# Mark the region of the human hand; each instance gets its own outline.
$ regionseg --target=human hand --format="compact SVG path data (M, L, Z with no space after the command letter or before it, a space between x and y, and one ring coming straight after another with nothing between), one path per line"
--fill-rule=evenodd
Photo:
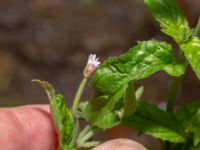
M0 141L1 149L6 150L56 150L58 145L57 136L52 123L50 111L48 105L27 105L29 106L24 106L12 108L0 108ZM115 139L117 140L112 140L100 145L92 150L116 150L114 149L121 150L147 150L143 146L133 141L126 139Z

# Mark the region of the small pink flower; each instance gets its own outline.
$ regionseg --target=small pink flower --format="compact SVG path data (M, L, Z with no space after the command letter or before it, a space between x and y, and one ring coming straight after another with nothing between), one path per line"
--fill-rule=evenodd
M96 58L96 54L90 54L88 58L87 66L85 67L84 71L84 75L86 78L90 78L96 69L100 64L99 58Z
M87 66L88 65L93 65L94 67L98 67L100 64L99 58L96 58L96 54L90 54L88 58Z

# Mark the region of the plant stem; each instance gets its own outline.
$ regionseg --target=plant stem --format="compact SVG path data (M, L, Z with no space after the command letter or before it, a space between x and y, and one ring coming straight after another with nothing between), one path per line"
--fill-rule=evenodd
M200 16L197 23L197 24L192 35L193 37L196 36L200 38Z
M80 133L78 137L77 141L80 141L84 135L88 133L91 129L91 126L89 125L87 125Z
M174 107L176 98L178 94L178 92L180 88L181 83L184 75L181 76L173 79L173 80L170 86L169 94L167 100L167 111L169 112L173 112ZM200 16L197 24L192 35L192 37L196 36L200 37ZM180 51L179 56L179 61L181 62L185 62L186 64L186 69L187 67L187 63L184 55L182 51L180 49L179 53Z
M85 86L88 80L88 79L84 77L83 80L82 80L80 85L75 96L72 107L72 113L75 121L75 125L73 131L73 135L71 143L70 141L70 146L73 147L74 147L74 146L76 143L78 137L79 131L79 121L77 115L78 104L80 100L80 98L83 92Z
M81 142L84 142L91 138L94 134L95 132L92 130L89 131L89 132L82 137Z
M98 141L93 141L89 142L86 142L80 145L80 147L85 148L91 148L96 146L100 144L100 142Z
M173 113L174 108L175 104L179 89L180 89L181 83L184 76L183 74L182 76L174 78L172 81L170 86L169 93L167 100L167 109L166 107L167 112ZM164 150L171 150L171 146L170 142L166 141L165 143L164 141Z
M173 113L176 100L176 99L178 95L178 93L180 89L183 77L185 76L183 75L180 76L172 79L169 89L169 93L167 99L167 106L166 111L172 113ZM177 60L181 63L185 63L185 69L186 71L188 64L187 66L187 62L183 52L180 49L179 54L179 60ZM164 141L164 150L171 150L172 148L172 146L170 142L166 141L165 143Z
M79 132L79 122L78 118L76 118L76 122L73 130L72 139L69 145L71 147L75 147L75 146Z
M178 92L180 88L181 83L183 78L183 74L182 76L174 78L172 81L171 86L170 84L169 94L167 100L167 111L169 112L173 112L175 104L176 99L178 94Z
M173 80L171 82L169 89L169 93L167 99L167 109L166 107L167 112L168 112L172 113L174 109L175 104L177 96L181 86L182 80L184 76L185 75L181 75L181 76L173 78ZM187 66L187 62L183 52L180 49L179 53L179 57L178 61L181 63L185 63L185 69L186 71L188 64Z
M84 77L83 80L82 80L77 92L73 102L72 110L72 114L75 116L77 110L78 104L80 100L80 98L83 92L85 86L88 80L88 79Z
M95 146L99 144L101 142L97 141L88 141L89 139L99 131L101 131L97 128L93 128L89 125L87 125L79 134L78 138L76 144L77 142L77 147L79 147L90 148Z

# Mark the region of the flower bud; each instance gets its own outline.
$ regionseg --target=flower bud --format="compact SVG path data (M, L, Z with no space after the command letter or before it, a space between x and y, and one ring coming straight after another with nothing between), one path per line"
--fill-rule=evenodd
M86 78L90 78L95 71L96 69L100 64L99 58L96 58L96 54L90 54L88 58L88 61L83 73L84 77Z

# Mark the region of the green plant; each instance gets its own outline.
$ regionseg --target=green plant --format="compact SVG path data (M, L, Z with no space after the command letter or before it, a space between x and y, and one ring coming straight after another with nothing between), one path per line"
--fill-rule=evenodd
M159 22L163 32L174 39L180 49L178 59L174 58L172 46L166 42L161 42L154 39L147 41L138 42L138 44L130 49L127 53L117 57L109 58L99 66L99 62L95 55L90 55L88 62L83 73L84 77L76 94L73 105L71 109L66 106L64 97L60 94L57 94L51 85L47 82L38 80L34 80L42 85L46 91L50 100L50 104L52 115L59 137L59 146L60 150L71 150L83 147L88 148L93 147L100 142L91 140L91 138L95 133L122 124L132 127L144 134L148 134L165 142L164 146L166 150L176 149L179 150L191 150L200 149L200 102L198 101L185 105L174 112L174 107L178 90L179 90L182 79L188 66L191 65L198 79L200 79L200 20L195 29L191 29L186 18L176 2L176 0L143 0L149 8L155 19ZM135 91L134 83L139 80L146 78L159 71L163 71L174 78L169 91L169 95L167 99L167 106L166 111L160 109L155 105L140 99L143 91L143 86ZM94 90L94 95L86 101L79 103L84 88L88 80L92 75L91 85ZM83 119L89 124L82 130L79 125L79 119Z

